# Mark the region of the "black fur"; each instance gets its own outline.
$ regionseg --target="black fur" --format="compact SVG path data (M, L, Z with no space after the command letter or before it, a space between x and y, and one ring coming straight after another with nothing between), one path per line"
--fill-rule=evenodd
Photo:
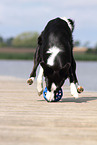
M43 67L44 71L44 75L46 79L46 85L49 91L51 91L51 86L54 82L57 87L58 90L63 84L68 77L70 81L71 82L78 83L75 71L76 67L76 64L74 59L72 49L73 51L73 39L72 34L74 27L74 22L70 19L68 19L68 20L72 26L72 31L69 27L66 21L63 20L59 18L57 18L48 22L48 23L45 28L41 34L38 39L38 46L36 50L36 52L34 58L34 65L33 70L30 76L31 77L35 77L36 75L36 71L37 67L39 64ZM49 59L50 54L46 53L47 52L49 48L53 47L54 46L58 47L61 51L62 52L59 52L55 59L54 64L53 66L49 66L47 63L48 57Z

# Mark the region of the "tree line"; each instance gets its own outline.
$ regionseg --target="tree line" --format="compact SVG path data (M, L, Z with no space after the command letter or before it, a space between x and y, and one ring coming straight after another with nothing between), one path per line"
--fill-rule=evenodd
M11 47L15 48L13 47L18 48L31 48L33 49L37 47L37 41L39 34L38 32L25 32L23 33L22 33L15 37L7 38L9 39L4 39L4 38L0 36L0 46L1 48L6 47ZM94 49L89 47L90 42L88 41L86 42L82 45L80 41L79 40L75 40L77 41L74 41L74 46L77 47L83 47L81 46L88 48L88 51L86 52L91 53L97 53L97 43L94 47Z
M80 41L78 40L76 41L74 41L74 46L77 47L82 47L82 46L86 48L87 48L87 49L86 53L90 53L95 54L97 55L97 42L94 47L91 47L89 46L90 42L88 41L86 42L82 45Z
M12 37L7 39L2 39L4 38L0 37L0 47L9 47L24 48L36 48L37 44L37 39L39 35L39 33L37 32L26 32L22 33L15 37L16 38Z

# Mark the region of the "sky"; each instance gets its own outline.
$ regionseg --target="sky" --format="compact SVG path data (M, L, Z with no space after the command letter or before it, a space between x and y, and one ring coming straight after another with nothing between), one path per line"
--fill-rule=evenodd
M15 37L20 34L24 32L36 31L40 33L45 27L49 20L50 20L57 17L65 17L73 19L75 22L75 29L73 33L74 40L80 40L83 45L87 42L89 42L89 45L92 46L96 45L97 43L97 0L0 0L0 36L2 36L4 38Z

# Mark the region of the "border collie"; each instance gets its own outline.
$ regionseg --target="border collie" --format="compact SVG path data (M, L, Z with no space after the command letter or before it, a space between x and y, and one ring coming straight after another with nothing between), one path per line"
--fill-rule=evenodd
M42 32L40 36L38 38L38 44L34 57L34 66L32 71L30 75L30 77L27 81L27 82L30 86L33 82L36 75L36 70L39 64L40 64L40 70L37 79L37 86L38 94L41 95L43 91L43 75L45 78L46 86L48 91L47 92L46 96L49 101L52 101L54 98L54 92L59 90L62 86L67 78L69 78L70 83L70 87L71 95L73 95L73 97L78 98L78 93L81 93L83 90L83 88L79 86L79 84L76 75L76 64L73 55L73 40L72 33L74 29L74 21L70 19L62 18L56 18L50 21L49 21L45 28Z

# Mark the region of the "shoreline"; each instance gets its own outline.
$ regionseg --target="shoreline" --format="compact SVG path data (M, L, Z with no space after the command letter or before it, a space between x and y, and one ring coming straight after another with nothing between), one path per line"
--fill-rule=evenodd
M22 81L28 85L29 86L27 83L26 83L28 78L24 78L12 76L2 75L0 75L0 81L8 81L6 82L11 81ZM62 86L62 89L66 91L66 92L70 92L70 84L68 84L68 82ZM85 92L88 93L86 92L91 93L97 93L97 90L84 90L84 92ZM35 85L36 89L37 87L37 82L36 77L34 81L34 82L31 86ZM43 83L44 85L44 89L45 87L45 82ZM80 95L80 94L79 93L79 95Z
M4 61L4 59L8 60L6 59L12 60L16 60L14 59L19 60L33 60L35 51L35 49L29 48L13 48L9 47L11 48L0 48L0 57L1 61L3 59ZM84 48L78 48L74 47L74 51L73 49L75 60L80 61L97 61L97 54L95 53L88 53L86 48L82 47Z

